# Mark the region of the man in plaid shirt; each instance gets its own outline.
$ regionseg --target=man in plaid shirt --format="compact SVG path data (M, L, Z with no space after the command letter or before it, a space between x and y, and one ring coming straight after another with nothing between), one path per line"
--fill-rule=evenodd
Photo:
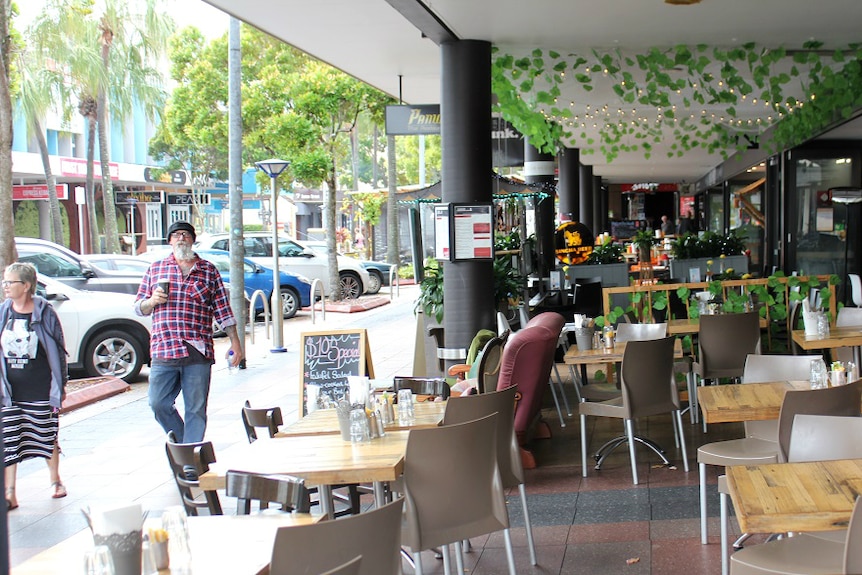
M187 443L203 441L207 419L206 412L214 354L212 325L214 318L230 338L231 348L226 357L233 366L239 365L243 354L228 296L217 268L191 250L197 234L189 222L177 221L168 229L168 240L174 252L166 258L153 263L144 275L135 302L135 312L142 316L152 314L151 356L152 360L149 378L149 403L156 419L166 432L173 431L178 442ZM181 391L185 407L185 421L178 413L174 403Z

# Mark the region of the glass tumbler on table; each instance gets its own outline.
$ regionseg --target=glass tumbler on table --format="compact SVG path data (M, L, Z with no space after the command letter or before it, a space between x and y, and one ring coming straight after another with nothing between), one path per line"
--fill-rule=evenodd
M115 573L112 557L109 548L104 545L97 545L90 549L86 550L84 554L83 569L84 575L114 575Z
M811 389L821 389L827 387L826 382L827 375L826 372L826 366L822 359L815 359L810 362L810 385Z
M361 442L368 441L370 438L368 419L364 408L356 408L351 410L349 419L350 439L353 442Z
M408 425L413 422L414 414L413 404L414 400L412 392L410 389L399 389L397 394L398 406L398 416L399 424L404 425Z

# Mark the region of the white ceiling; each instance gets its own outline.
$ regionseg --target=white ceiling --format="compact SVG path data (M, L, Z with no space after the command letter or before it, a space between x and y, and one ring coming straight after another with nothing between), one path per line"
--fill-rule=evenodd
M447 29L458 39L486 40L512 54L525 53L535 48L563 52L589 53L592 48L618 48L623 51L640 51L649 47L668 47L678 44L705 44L730 47L753 41L761 46L800 49L805 41L817 40L832 48L861 41L862 3L858 0L707 0L693 6L673 6L658 0L428 0L423 5L416 0L209 0L205 1L336 67L410 104L440 102L440 48L407 18L417 22L430 38L440 39L435 30ZM623 153L609 165L601 154L581 155L581 163L593 165L595 174L612 183L653 181L660 182L694 182L723 160L720 155L689 151L684 157L670 159L659 149L647 161L641 152ZM620 107L619 98L608 88L588 94L563 94L587 105Z

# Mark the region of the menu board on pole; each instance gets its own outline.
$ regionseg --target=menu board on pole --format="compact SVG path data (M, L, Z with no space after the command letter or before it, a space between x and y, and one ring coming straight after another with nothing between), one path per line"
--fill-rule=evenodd
M434 207L435 243L435 258L438 260L450 260L450 238L449 205L439 205Z
M493 204L450 204L450 212L451 240L453 260L493 260L493 244L494 238L493 215Z
M320 386L320 394L326 394L335 401L348 395L348 376L362 376L375 377L366 330L362 329L353 330L335 330L304 332L300 334L301 369L299 398L300 402L300 413L306 415L306 390L309 383Z

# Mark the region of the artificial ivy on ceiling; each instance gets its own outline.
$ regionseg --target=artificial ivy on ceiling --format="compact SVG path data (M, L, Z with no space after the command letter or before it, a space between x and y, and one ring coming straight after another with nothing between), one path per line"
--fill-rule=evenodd
M834 122L849 118L862 104L862 44L853 44L841 50L824 51L820 42L807 42L801 50L769 49L750 43L728 50L701 45L678 45L668 49L653 48L642 54L623 54L620 50L594 51L588 56L536 49L528 56L518 58L495 47L492 68L492 89L497 98L496 110L544 153L555 153L564 142L580 149L582 156L600 152L610 164L621 152L641 152L649 160L655 145L674 138L667 155L680 157L695 147L722 154L725 158L756 143L766 129L775 126L767 146L771 153L791 147L812 137ZM609 82L618 100L597 107L574 101L560 101L564 90L573 81L584 98L598 86ZM597 137L589 136L587 123L597 129Z

